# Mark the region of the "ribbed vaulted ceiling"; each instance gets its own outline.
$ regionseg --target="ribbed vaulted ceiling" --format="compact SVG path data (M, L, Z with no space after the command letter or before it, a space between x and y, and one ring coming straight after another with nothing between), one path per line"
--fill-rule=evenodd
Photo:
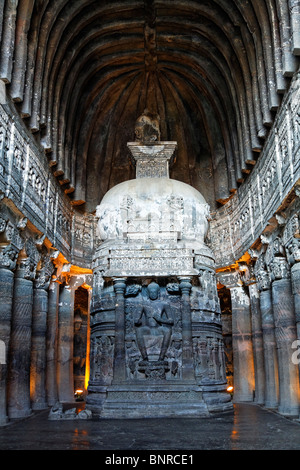
M159 113L161 120L161 139L178 141L176 161L171 171L171 177L186 182L201 191L213 208L225 201L245 178L257 160L291 76L297 70L300 51L299 0L214 0L208 1L162 0L119 1L65 0L1 0L0 8L3 18L0 25L1 49L0 76L7 84L7 90L29 128L46 150L52 169L73 202L88 211L93 211L109 188L134 176L134 170L130 165L126 143L134 139L134 123L145 108Z

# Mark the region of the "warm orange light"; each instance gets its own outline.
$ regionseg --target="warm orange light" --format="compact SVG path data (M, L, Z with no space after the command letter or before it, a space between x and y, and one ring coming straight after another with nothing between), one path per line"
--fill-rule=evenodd
M85 381L84 385L85 391L87 391L89 382L90 374L90 312L88 313L87 326L87 337L86 354L86 358L85 377ZM89 306L91 302L92 289L88 289L89 301Z
M229 386L228 388L227 386L227 391L230 392L234 391L233 390L233 386Z

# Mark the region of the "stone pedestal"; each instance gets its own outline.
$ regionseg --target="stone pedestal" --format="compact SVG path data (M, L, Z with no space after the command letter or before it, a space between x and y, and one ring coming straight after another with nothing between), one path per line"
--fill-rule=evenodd
M1 358L0 363L0 426L4 424L8 421L7 410L7 371L8 353L10 341L13 296L14 278L14 274L11 270L0 267L0 340L1 342L0 347L1 349L0 354Z
M275 330L272 306L272 297L270 289L260 291L260 304L262 324L264 354L265 376L265 408L276 409L278 405L279 395L278 362L275 337Z
M114 279L114 288L116 297L115 312L115 335L114 358L114 382L118 383L125 381L125 323L124 294L126 286L126 279L120 278L122 279Z
M8 388L8 412L9 418L22 418L31 415L30 390L30 361L31 339L32 314L33 296L33 281L23 278L26 273L26 267L22 263L16 270L14 287L12 323L10 349L9 375Z
M297 338L296 329L294 306L290 279L273 280L272 287L272 296L275 327L275 334L278 358L279 382L279 404L278 409L280 413L290 416L298 416L299 412L299 372L297 364L294 364L292 360L292 345Z

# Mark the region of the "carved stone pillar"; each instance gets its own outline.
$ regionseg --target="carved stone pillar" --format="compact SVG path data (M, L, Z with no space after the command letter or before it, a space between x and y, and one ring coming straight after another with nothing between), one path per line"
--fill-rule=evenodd
M0 332L1 347L5 349L1 351L0 372L0 426L8 422L7 409L7 375L8 353L10 341L11 329L11 323L13 299L14 277L13 268L14 270L16 264L15 260L17 255L17 251L10 247L5 247L0 254Z
M292 353L292 359L298 367L299 375L300 373L299 349L300 335L300 242L299 237L300 233L299 212L299 205L296 213L290 217L284 229L282 239L286 251L287 259L291 267L291 281L294 304L296 328L297 340L292 346L293 350L296 354L296 358Z
M180 288L182 295L182 375L185 380L194 380L193 350L191 319L190 294L192 286L191 282L189 277L179 277L180 284Z
M74 314L74 292L69 285L63 285L59 297L58 331L58 393L60 402L74 402L73 368L73 334L74 324L73 320Z
M53 406L58 400L57 371L57 346L58 324L58 318L59 290L60 284L53 278L49 285L48 304L47 326L46 341L46 387L47 401L48 405Z
M291 275L292 291L294 299L295 317L297 329L297 337L300 341L300 241L299 237L300 229L299 218L298 214L294 214L290 219L286 225L283 235L283 240L285 247L287 255L287 259L291 267Z
M265 400L265 372L264 359L263 338L261 317L260 304L260 297L258 287L256 283L252 283L254 284L249 284L249 291L251 311L251 320L252 336L253 348L254 360L255 382L255 397L254 401L259 404L264 404Z
M125 313L124 309L125 305L124 295L126 287L126 278L114 278L114 288L116 296L115 313L115 332L114 367L114 375L113 382L118 383L124 381L126 376L125 363Z
M9 418L22 418L31 414L30 391L30 360L31 338L32 309L33 301L33 283L31 274L29 270L30 258L23 257L19 260L15 276L13 303L12 326L11 331L10 354L8 388L8 414Z
M297 338L294 306L294 302L292 293L290 275L288 263L284 257L274 257L271 264L271 270L273 278L272 289L272 298L275 327L275 334L278 357L279 385L279 412L285 415L298 416L299 412L299 373L298 366L292 362L292 345Z
M36 280L34 281L33 298L32 336L31 345L31 357L30 380L30 392L32 407L33 410L38 410L47 408L46 390L45 386L46 382L45 372L46 368L46 338L47 324L48 302L49 273L48 273L43 269L38 272Z
M265 407L271 409L276 409L278 405L279 395L278 370L278 363L275 336L275 329L272 305L271 282L268 274L263 265L263 260L259 259L256 268L256 274L258 281L258 287L260 291L260 305L263 341L265 376Z
M293 265L291 269L291 273L292 291L294 299L295 317L296 324L297 330L297 337L299 341L300 339L300 262L298 262Z
M238 273L233 273L223 274L223 273L218 276L221 283L229 289L231 294L232 318L232 336L233 356L234 378L234 402L246 402L253 401L253 390L255 389L254 370L254 362L251 329L250 300L243 287Z

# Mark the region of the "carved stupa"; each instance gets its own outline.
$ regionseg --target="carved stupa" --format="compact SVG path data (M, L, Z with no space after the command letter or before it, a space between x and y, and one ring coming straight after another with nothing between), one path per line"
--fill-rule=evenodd
M173 163L177 142L160 141L159 119L146 112L136 121L136 141L127 143L136 169L136 178L119 184L108 191L97 208L99 244L94 257L94 281L91 316L91 377L89 382L87 404L96 416L114 418L174 416L207 416L211 413L231 408L230 396L226 392L225 360L213 254L205 242L209 221L209 207L200 192L186 184L169 178L169 168Z

